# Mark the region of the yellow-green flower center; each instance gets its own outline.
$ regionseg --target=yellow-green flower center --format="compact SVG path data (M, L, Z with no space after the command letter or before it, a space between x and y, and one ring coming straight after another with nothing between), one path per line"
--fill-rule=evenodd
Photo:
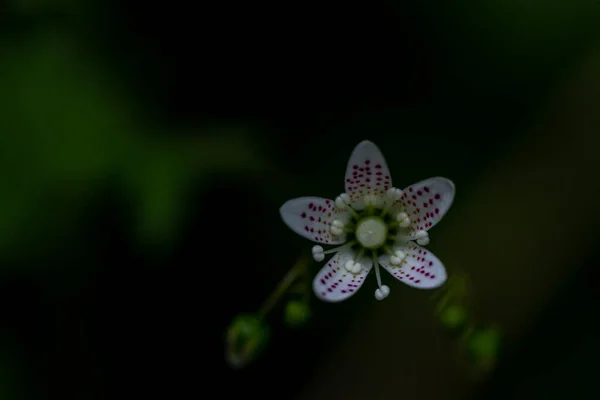
M382 218L375 216L371 216L364 218L357 223L355 236L359 243L366 249L376 249L382 246L386 242L387 238L388 229L387 225Z

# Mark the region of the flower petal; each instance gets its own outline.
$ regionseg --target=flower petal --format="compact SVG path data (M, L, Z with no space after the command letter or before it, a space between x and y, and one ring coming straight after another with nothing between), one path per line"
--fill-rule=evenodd
M345 223L351 219L350 215L346 212L340 210L335 207L334 201L328 199L316 197L302 197L287 201L280 209L280 214L283 220L293 231L306 238L315 242L327 244L340 244L346 241L345 235L333 236L330 231L331 224L334 219L338 219Z
M400 202L411 220L411 225L409 228L410 239L414 239L414 234L420 230L428 230L434 226L441 220L452 204L455 193L455 188L453 182L443 177L434 177L414 184L404 189Z
M316 275L313 282L313 289L316 296L320 299L327 302L340 302L352 296L361 287L373 265L371 257L362 257L359 261L362 266L361 272L357 274L352 274L345 269L345 263L349 260L354 260L355 252L349 249L345 249L335 254L323 268Z
M359 201L365 194L372 193L382 195L391 187L392 181L388 167L383 155L375 144L369 141L363 141L357 145L351 155L347 166L345 178L345 191L350 196L353 201Z
M382 255L379 259L380 264L394 277L412 287L423 289L433 289L442 285L447 280L447 274L443 263L432 253L428 250L411 242L403 246L398 246L406 255L406 257L400 266L391 266L388 255Z

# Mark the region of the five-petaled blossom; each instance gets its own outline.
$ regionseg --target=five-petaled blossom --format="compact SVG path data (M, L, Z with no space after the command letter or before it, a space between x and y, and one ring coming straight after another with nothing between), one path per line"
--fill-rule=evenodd
M431 289L441 286L448 277L443 264L434 254L422 247L429 243L428 230L439 222L452 204L455 192L454 184L446 178L434 177L412 185L403 190L393 187L387 164L382 154L375 144L369 141L363 141L354 149L347 166L345 180L345 191L334 200L317 197L302 197L287 201L279 210L284 221L293 231L316 243L341 246L326 250L318 244L312 248L313 259L318 262L323 261L326 254L335 254L316 276L313 282L313 289L317 297L327 302L340 302L351 296L362 286L368 273L374 268L378 287L375 292L376 299L381 300L387 297L390 291L388 286L382 285L379 266L383 267L394 277L412 287L423 289Z

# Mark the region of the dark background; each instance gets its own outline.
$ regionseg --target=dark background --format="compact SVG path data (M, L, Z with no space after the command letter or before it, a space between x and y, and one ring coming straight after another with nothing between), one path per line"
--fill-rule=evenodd
M0 8L1 55L0 70L0 165L3 169L0 208L0 393L3 398L113 399L154 396L180 396L292 398L311 391L308 383L350 328L368 316L373 296L364 292L334 307L313 301L313 319L307 328L291 331L280 323L281 309L272 311L273 337L263 357L245 369L233 372L224 362L223 336L230 321L239 312L254 312L309 243L294 235L279 220L278 207L287 199L308 194L334 198L341 190L346 161L355 144L367 138L380 145L399 187L433 176L447 176L467 193L477 187L481 171L493 165L545 110L547 102L597 46L599 9L594 1L527 1L485 5L470 1L373 2L354 5L346 2L265 3L139 2L9 1ZM481 397L590 398L599 350L595 316L599 307L593 284L597 279L597 254L573 271L530 329L509 340L507 356L485 382L472 383ZM402 397L401 390L384 398ZM493 321L493 311L483 315Z

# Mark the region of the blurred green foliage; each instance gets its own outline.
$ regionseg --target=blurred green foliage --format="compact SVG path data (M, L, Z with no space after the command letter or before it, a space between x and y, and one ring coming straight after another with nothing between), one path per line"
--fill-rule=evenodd
M72 37L50 30L43 30L14 39L0 42L0 51L3 56L0 65L0 120L2 132L0 136L0 166L3 172L0 188L0 256L18 252L22 255L32 248L40 249L44 242L49 248L67 244L75 233L77 218L100 184L122 183L123 193L134 206L138 237L143 244L157 244L172 240L180 223L186 191L196 182L201 183L207 176L221 172L244 173L261 167L261 157L243 127L225 127L200 135L199 129L187 127L196 135L188 135L172 127L157 126L150 115L139 112L129 94L118 88L118 76L100 68L91 51Z
M199 127L164 126L138 106L138 101L119 84L120 74L108 68L81 38L48 28L38 27L15 37L4 36L0 44L0 165L4 174L0 186L0 258L68 249L77 233L79 217L103 184L117 182L123 196L133 204L135 231L141 244L166 244L174 239L190 204L186 204L188 190L200 187L210 176L225 173L243 174L267 168L265 158L246 127L234 124L201 132ZM428 175L478 169L477 161L488 156L466 136L481 131L487 140L507 126L522 102L536 103L553 78L573 63L571 56L588 43L581 38L597 24L597 3L591 0L542 2L538 0L513 3L433 2L409 4L395 1L403 16L407 7L421 7L438 16L433 22L423 18L417 21L434 32L432 42L445 42L443 48L432 51L442 60L442 77L432 90L446 93L415 110L399 111L396 106L384 107L369 118L343 118L327 128L327 132L343 133L349 141L366 133L380 137L384 148L413 148L427 142L429 163L422 163L422 155L414 151L389 160L392 170L402 170L397 182L409 183ZM245 361L254 358L268 338L268 327L254 316L238 317L229 329L230 350ZM321 178L310 182L310 193L331 195L333 178L343 174L343 154L314 162L314 155L307 147L304 157L289 157L291 165L307 177L318 174ZM79 10L84 3L71 0L9 0L6 5L16 15ZM493 364L500 350L500 335L493 329L475 331L467 344L477 363ZM0 397L9 397L12 381L10 361L0 358ZM440 314L443 325L459 326L465 314L451 305ZM289 302L285 316L294 323L307 316L306 310ZM324 147L338 145L337 138L313 137ZM360 384L370 390L369 384L381 386L381 378L372 379L366 374ZM413 133L399 139L396 135L403 130ZM402 324L402 318L393 318L387 323ZM291 184L300 194L301 181ZM328 387L342 387L331 384L331 376L326 376ZM391 386L396 390L398 376L393 377ZM394 331L382 325L378 332ZM499 99L497 103L486 101L487 97ZM333 324L340 326L340 312ZM281 246L282 253L290 247Z
M77 9L83 4L76 0L7 0L6 3L12 13L19 15L20 14L27 14L61 10L59 11L72 11Z

